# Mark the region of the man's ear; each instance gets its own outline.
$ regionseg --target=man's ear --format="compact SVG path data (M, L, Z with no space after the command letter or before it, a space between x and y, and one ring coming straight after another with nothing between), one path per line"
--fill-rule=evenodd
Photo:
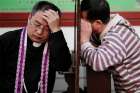
M29 14L28 19L28 24L30 20L31 20L32 16L33 15Z
M28 19L31 19L32 15L31 12L28 17Z
M94 22L98 25L102 25L104 23L100 20L95 20Z
M92 22L92 29L93 27L95 31L96 30L97 33L100 33L103 25L103 22L100 20L94 20L96 21Z
M97 28L98 29L100 29L102 27L103 23L101 20L96 20L95 19L94 24Z

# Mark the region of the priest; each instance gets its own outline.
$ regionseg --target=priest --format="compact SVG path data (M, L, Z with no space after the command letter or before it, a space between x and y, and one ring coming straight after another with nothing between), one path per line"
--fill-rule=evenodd
M58 7L51 3L47 1L38 1L33 7L32 11L29 15L27 25L21 29L19 29L14 31L10 31L0 36L0 91L3 91L3 93L52 93L55 81L56 71L68 71L69 68L71 64L71 56L66 42L62 31L60 25L60 21L61 13Z

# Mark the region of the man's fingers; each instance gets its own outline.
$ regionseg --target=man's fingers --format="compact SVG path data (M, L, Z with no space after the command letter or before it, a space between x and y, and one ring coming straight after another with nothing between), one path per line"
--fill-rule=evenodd
M46 22L50 22L50 18L47 16L43 16L43 18Z
M51 14L55 16L59 16L58 12L55 11L50 9L51 10L48 10Z
M44 13L44 17L43 18L49 22L53 21L54 20L59 19L59 17L58 13L50 9L50 10L45 11Z
M91 23L83 19L81 19L81 30L84 31L90 31L91 33L92 29Z
M58 13L53 10L50 9L50 10L45 11L44 14L45 16L52 17L57 17L58 18L59 17Z
M51 12L47 11L45 11L44 14L45 17L51 18L53 15Z

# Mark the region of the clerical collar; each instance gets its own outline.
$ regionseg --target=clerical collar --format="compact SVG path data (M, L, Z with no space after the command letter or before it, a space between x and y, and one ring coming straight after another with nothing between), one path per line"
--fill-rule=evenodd
M36 47L40 47L42 43L33 42L33 46Z

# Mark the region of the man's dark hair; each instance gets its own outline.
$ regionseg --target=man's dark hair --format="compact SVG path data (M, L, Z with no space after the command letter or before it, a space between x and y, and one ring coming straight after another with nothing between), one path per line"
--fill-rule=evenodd
M100 20L105 24L107 24L109 22L110 18L110 8L108 2L105 0L83 0L81 3L81 12L85 11L86 13L87 11L87 20L91 21L92 22L96 20Z
M33 15L37 12L39 11L43 11L51 9L58 12L59 16L61 16L61 12L59 8L57 6L50 2L46 1L40 1L38 2L33 6L31 14Z

